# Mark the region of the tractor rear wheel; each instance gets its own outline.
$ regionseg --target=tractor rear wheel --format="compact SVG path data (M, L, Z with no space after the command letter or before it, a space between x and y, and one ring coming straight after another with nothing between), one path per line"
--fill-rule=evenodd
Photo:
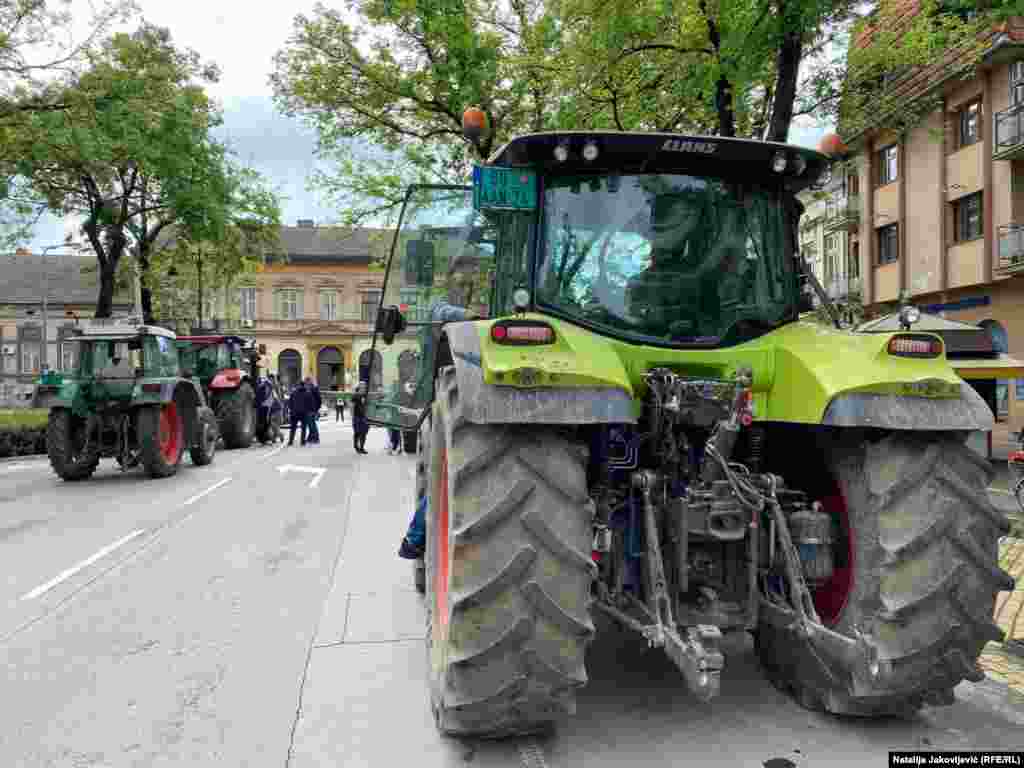
M226 448L248 448L254 439L255 421L254 392L248 383L242 383L237 389L223 392L217 395L213 404L219 426Z
M591 521L586 511L585 451L552 428L541 426L476 425L462 418L453 367L441 369L431 421L429 499L427 522L426 573L428 621L427 639L431 701L438 728L445 734L494 738L546 731L559 718L575 711L575 690L587 682L583 655L595 631L589 612L590 590L596 569L590 557Z
M219 436L217 421L213 411L207 407L200 407L196 415L196 428L198 432L190 449L190 456L194 465L199 466L209 465L213 461Z
M89 478L95 471L99 463L100 455L98 442L88 440L86 419L73 415L68 408L54 408L49 412L46 436L47 453L52 467L57 475L66 481L77 481Z
M173 400L161 406L146 406L138 408L137 421L137 437L140 461L149 475L154 478L167 477L175 474L179 467L185 446L184 426L181 412L177 403Z
M805 639L792 630L760 622L754 645L769 679L779 688L792 693L804 706L840 714L875 716L912 713L924 704L952 704L954 687L963 680L980 681L984 676L976 662L985 644L1003 636L991 617L997 592L1013 588L1013 580L998 567L998 538L1009 531L1008 519L992 506L986 490L992 475L992 468L953 434L897 432L873 444L849 436L829 446L829 464L838 489L824 504L838 522L837 566L831 580L812 593L821 622L850 639L862 634L875 654L867 672L823 662Z

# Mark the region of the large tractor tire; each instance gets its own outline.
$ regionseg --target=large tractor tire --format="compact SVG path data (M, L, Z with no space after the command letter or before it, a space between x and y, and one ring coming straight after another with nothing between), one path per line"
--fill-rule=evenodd
M402 430L402 439L403 449L406 454L417 454L418 432L414 431Z
M219 435L217 420L212 410L207 407L200 407L196 416L196 427L199 432L190 449L190 456L194 465L199 466L205 466L211 464L214 458Z
M873 444L846 439L831 446L829 462L838 491L823 503L838 521L837 564L832 580L813 592L816 609L824 625L855 640L860 632L873 652L866 671L822 661L806 640L793 631L761 622L754 644L769 679L808 708L859 716L909 715L925 704L952 704L954 687L963 680L980 681L984 676L976 662L985 644L1003 638L992 617L997 592L1013 588L1013 580L998 566L998 538L1009 531L1008 519L993 507L986 491L993 469L953 433L896 433Z
M143 467L150 476L156 478L168 477L176 473L180 465L186 441L183 419L179 405L174 400L161 406L146 406L138 408L137 423L137 437L139 449L139 457Z
M65 481L78 481L90 478L98 466L100 458L98 442L92 440L87 450L86 419L73 415L68 408L56 408L49 411L46 435L47 451L50 463L55 473Z
M596 570L590 557L591 521L586 512L585 451L550 427L471 424L461 417L453 367L446 367L440 374L431 423L426 557L428 625L427 637L431 701L438 728L449 735L495 738L547 731L556 720L575 711L575 690L586 683L583 654L595 630L589 612L590 589Z
M250 447L254 438L255 428L255 397L252 388L246 383L242 383L237 389L220 393L215 398L213 403L221 435L223 436L225 447L230 449Z

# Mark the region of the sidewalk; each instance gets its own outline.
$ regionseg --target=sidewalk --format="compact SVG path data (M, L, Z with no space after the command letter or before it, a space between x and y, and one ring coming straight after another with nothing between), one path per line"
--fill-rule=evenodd
M995 506L1009 516L1013 525L1010 536L1003 539L1000 545L1000 564L1016 581L1015 591L1000 593L997 597L994 614L995 620L1006 634L1004 643L989 643L978 661L988 676L1005 684L1024 697L1024 521L1014 498L1007 493L991 492L990 496ZM1005 489L1007 485L1007 470L1004 462L992 487L996 491Z

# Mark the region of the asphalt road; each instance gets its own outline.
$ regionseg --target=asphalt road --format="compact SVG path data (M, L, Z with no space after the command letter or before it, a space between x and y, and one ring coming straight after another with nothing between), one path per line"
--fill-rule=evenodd
M589 684L580 696L577 714L549 738L490 743L439 738L426 705L423 605L412 588L411 565L394 555L413 503L413 458L386 456L383 431L372 431L366 457L353 454L348 427L324 422L322 446L221 451L212 466L195 469L187 460L177 477L154 481L105 461L93 481L71 484L57 480L43 460L0 463L0 723L0 766L466 766L596 766L693 764L759 766L780 757L796 765L885 765L892 749L1024 749L1024 701L994 681L961 685L955 706L928 710L912 720L842 720L806 712L770 687L761 676L746 637L730 643L720 698L705 706L692 701L673 666L630 634L603 626L588 658Z

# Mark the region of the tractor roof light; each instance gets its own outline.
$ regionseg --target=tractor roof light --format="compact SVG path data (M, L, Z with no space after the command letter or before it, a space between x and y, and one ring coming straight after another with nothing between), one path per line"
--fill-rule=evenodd
M599 149L595 141L589 141L583 146L582 155L583 159L587 162L594 162L597 158L599 154Z
M487 125L487 120L485 112L477 106L470 106L464 112L462 116L462 124L463 136L476 145L485 132Z
M772 168L775 173L783 173L787 167L787 158L784 151L781 150L776 152L772 160Z
M911 306L905 306L900 309L899 315L899 319L901 326L904 330L909 330L912 325L917 323L920 319L921 312L917 307Z
M555 146L553 153L554 159L559 163L565 163L569 157L569 148L567 143L563 142Z
M512 297L513 305L517 311L522 312L528 308L530 301L530 295L528 290L524 288L518 288L513 292Z

